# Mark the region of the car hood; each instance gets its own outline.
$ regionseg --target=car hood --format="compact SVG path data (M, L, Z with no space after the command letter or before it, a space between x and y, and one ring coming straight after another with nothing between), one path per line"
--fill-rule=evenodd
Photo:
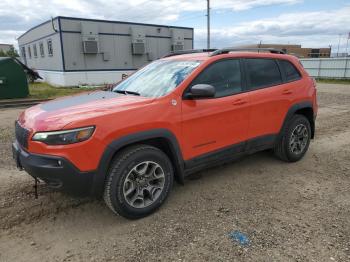
M34 106L21 113L19 120L20 125L30 130L39 131L58 130L62 129L67 125L75 121L90 119L103 115L119 111L123 111L129 109L142 106L150 103L155 99L137 96L120 94L108 91L97 91L68 97L57 99Z

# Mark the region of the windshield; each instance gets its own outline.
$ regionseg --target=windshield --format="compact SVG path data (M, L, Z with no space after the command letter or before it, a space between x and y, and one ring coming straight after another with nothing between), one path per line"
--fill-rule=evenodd
M114 87L112 91L127 94L138 95L148 97L158 97L166 95L173 90L196 68L200 63L200 61L191 61L169 60L158 60L149 64L132 75Z

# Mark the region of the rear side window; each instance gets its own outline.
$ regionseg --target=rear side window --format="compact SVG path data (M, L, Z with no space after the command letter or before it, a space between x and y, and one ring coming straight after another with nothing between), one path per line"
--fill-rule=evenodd
M278 65L274 59L258 59L252 58L254 59L245 59L246 68L248 80L248 88L252 90L253 89L257 89L265 87L277 85L282 83L281 73L280 73Z
M198 84L207 84L211 85L215 87L216 93L215 97L222 97L231 95L242 92L241 75L240 67L240 63L238 59L234 59L230 60L222 60L210 65L202 72L200 74L191 84L191 86Z
M285 79L287 83L288 82L298 80L302 77L301 76L299 72L295 67L293 64L288 61L284 60L279 60L279 62L284 71L285 75Z

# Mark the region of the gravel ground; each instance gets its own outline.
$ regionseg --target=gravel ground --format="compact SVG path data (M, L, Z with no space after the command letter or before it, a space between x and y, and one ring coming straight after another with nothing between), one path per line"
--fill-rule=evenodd
M304 159L297 163L285 163L274 158L270 152L262 152L244 158L234 163L211 169L194 175L187 180L185 186L175 185L169 199L158 212L144 219L130 221L112 214L101 201L73 198L49 189L44 185L39 186L39 199L33 199L33 180L23 172L17 171L11 158L10 142L13 138L13 123L21 109L0 110L0 261L271 261L350 261L350 85L319 84L318 94L320 106L316 137ZM249 238L249 243L243 246L228 236L233 231L241 232Z

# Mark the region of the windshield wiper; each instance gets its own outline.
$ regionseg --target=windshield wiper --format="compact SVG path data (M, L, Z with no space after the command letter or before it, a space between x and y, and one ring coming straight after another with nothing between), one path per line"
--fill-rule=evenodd
M130 94L133 95L140 96L140 93L134 91L122 90L114 90L116 91L112 91L114 92L126 95Z

